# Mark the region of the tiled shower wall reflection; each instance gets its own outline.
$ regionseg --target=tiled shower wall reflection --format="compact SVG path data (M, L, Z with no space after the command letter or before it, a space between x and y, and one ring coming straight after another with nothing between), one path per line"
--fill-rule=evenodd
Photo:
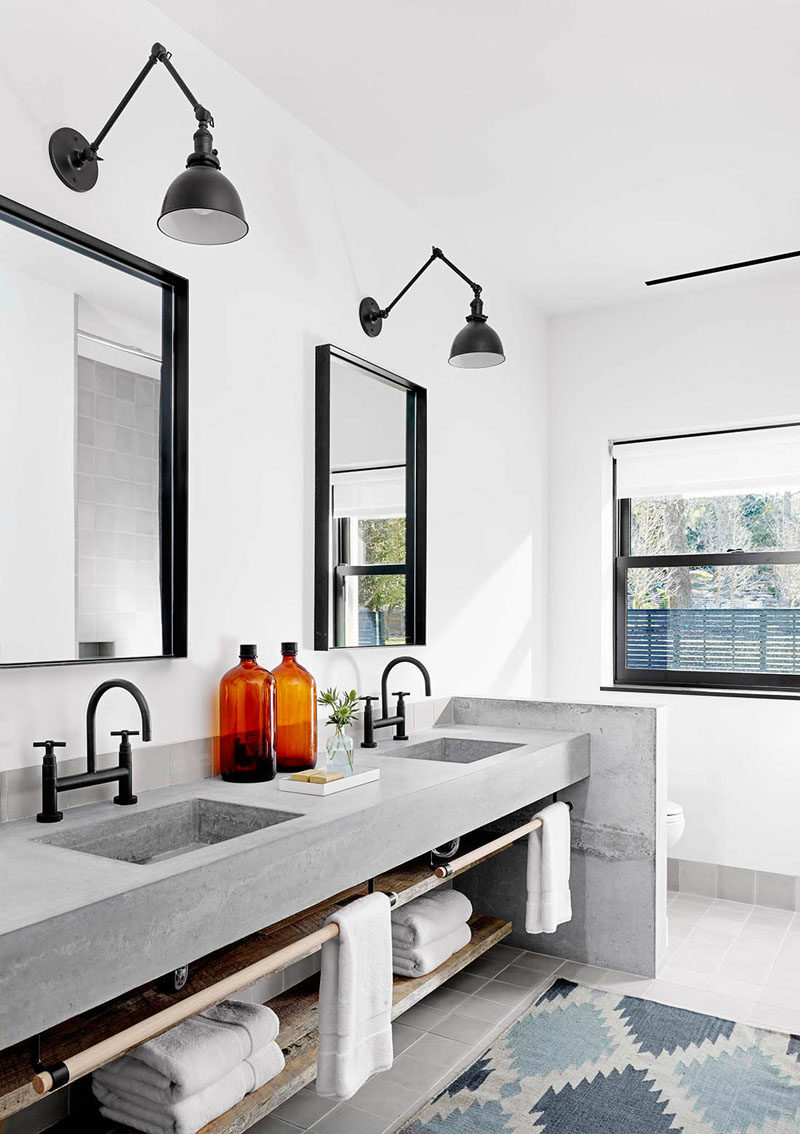
M162 647L160 608L158 433L159 421L159 380L78 356L76 495L77 525L77 628L79 657L160 655Z

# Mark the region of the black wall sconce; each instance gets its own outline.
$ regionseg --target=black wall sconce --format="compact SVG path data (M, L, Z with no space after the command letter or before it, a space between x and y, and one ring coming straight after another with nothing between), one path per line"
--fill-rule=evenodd
M446 257L439 248L433 247L431 256L386 308L381 308L373 297L362 298L359 308L359 316L362 328L368 336L375 337L380 334L383 323L397 303L436 259L441 260L473 289L474 297L471 303L471 313L466 317L467 325L458 332L452 344L449 360L451 365L463 368L481 368L494 366L506 361L502 344L496 332L490 327L484 314L481 296L482 288L468 277Z
M171 62L171 55L162 44L157 43L152 46L150 57L97 136L91 143L78 131L68 127L59 128L51 136L49 143L50 161L57 175L67 187L77 192L85 192L93 188L98 178L99 147L153 67L159 62L163 64L193 107L198 124L194 137L194 149L187 159L185 169L168 187L157 223L160 231L177 240L200 245L226 244L239 240L247 234L248 228L241 200L236 189L223 174L210 130L214 123L211 113L198 102Z

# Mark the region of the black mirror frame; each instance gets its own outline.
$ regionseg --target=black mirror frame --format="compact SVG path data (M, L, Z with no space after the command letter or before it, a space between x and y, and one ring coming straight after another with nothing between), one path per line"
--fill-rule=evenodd
M0 663L0 669L32 668L50 666L122 663L186 657L188 644L188 281L179 275L0 195L0 220L162 288L162 371L160 421L160 511L162 653L148 656L62 659L42 661Z
M359 368L377 379L398 387L406 392L406 638L401 647L426 644L426 551L427 529L427 392L425 388L331 344L316 346L315 359L316 401L315 418L315 521L314 650L394 648L370 646L332 646L330 642L331 567L330 410L331 359L336 359Z

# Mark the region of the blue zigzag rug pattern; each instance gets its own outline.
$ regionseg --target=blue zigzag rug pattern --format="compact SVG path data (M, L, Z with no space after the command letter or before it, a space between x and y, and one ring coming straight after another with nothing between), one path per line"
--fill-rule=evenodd
M403 1134L622 1134L795 1134L800 1130L800 1038L753 1027L629 996L599 991L559 978L525 1015L515 1022L494 1044L406 1126Z

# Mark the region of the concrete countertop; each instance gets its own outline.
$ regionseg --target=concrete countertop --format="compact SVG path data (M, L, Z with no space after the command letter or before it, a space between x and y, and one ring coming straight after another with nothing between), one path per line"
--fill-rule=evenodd
M357 749L359 764L381 767L381 780L325 798L279 791L277 780L262 784L229 784L217 778L140 794L137 813L198 797L294 813L290 821L155 863L138 865L48 845L40 840L118 817L125 819L134 809L99 803L66 810L62 823L47 827L30 818L0 826L0 1050L339 892L590 775L589 738L587 734L514 728L443 725L412 734L405 748L444 736L512 742L519 747L466 765L398 757L399 743L386 738L372 751Z

